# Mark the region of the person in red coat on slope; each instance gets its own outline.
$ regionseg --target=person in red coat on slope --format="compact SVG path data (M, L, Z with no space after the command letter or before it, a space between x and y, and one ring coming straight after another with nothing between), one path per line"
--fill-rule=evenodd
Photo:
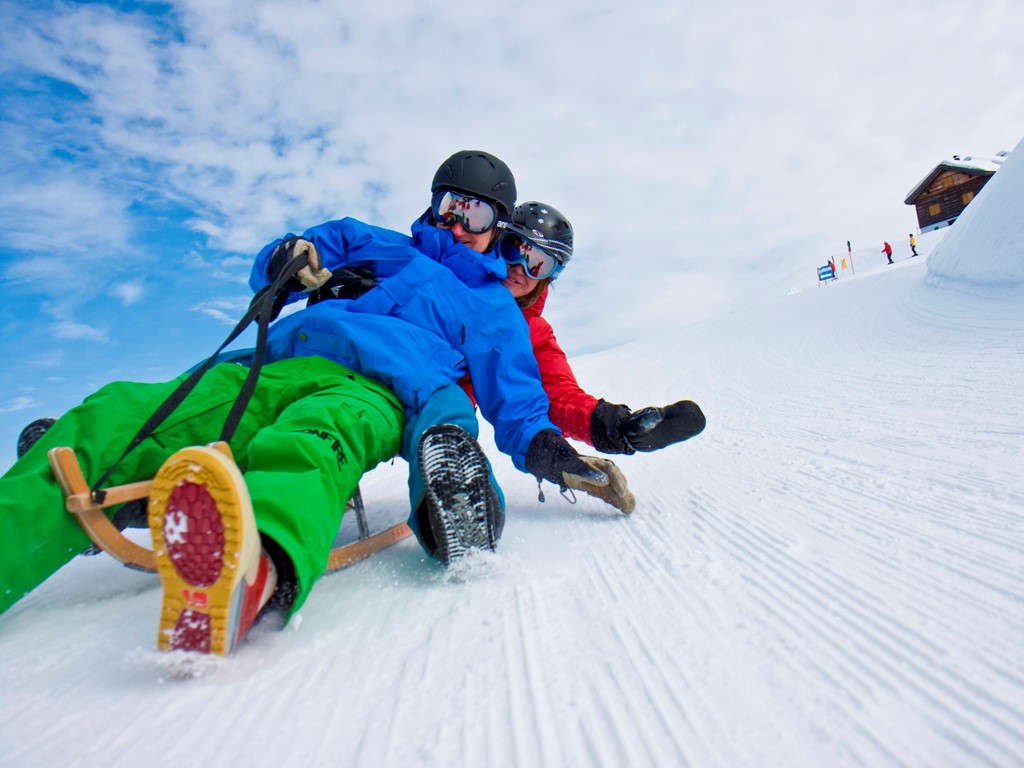
M697 404L687 399L664 406L645 407L634 411L625 405L611 403L590 394L580 387L564 352L558 343L551 326L542 316L550 283L565 269L573 254L573 230L569 221L555 207L531 200L516 206L512 220L498 245L498 250L508 265L508 277L504 283L519 303L528 322L533 349L539 366L543 386L550 400L549 417L567 437L587 443L602 453L621 454L655 451L698 435L706 425L705 416Z

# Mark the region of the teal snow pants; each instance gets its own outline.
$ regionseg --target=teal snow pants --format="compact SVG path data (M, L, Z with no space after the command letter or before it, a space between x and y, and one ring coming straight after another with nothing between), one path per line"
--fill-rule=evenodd
M401 454L408 462L410 469L408 481L410 504L409 526L424 550L433 557L437 556L436 551L424 540L423 527L427 524L424 482L418 448L424 432L435 425L450 424L461 427L475 439L479 437L479 429L474 405L464 390L457 383L436 390L418 411L407 411ZM488 472L491 484L496 491L503 512L505 508L504 495L495 478L488 461Z
M263 367L253 396L230 445L244 474L261 536L271 538L291 560L298 590L291 610L299 608L324 570L347 502L365 472L399 452L403 422L402 405L386 387L321 357L305 357L279 361ZM72 446L80 459L87 482L93 483L116 461L140 427L184 378L157 384L118 382L109 384L61 417L30 451L0 478L0 614L91 544L88 537L64 507L62 494L51 473L46 452L54 446ZM123 461L109 482L111 486L152 478L165 460L178 448L215 441L249 369L224 363L209 370L179 408Z

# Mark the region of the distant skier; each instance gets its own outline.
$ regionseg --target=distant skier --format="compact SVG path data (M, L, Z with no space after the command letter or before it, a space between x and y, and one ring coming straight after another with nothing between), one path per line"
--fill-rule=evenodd
M909 236L909 244L912 251L912 257L915 257L919 254L916 250L916 238L912 232Z
M884 242L884 246L882 251L886 256L889 264L894 264L892 257L893 250L891 246L888 242Z

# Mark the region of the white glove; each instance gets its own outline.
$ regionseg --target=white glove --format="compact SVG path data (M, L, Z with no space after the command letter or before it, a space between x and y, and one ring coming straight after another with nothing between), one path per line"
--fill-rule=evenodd
M305 291L309 292L321 287L332 277L331 271L323 268L319 253L311 242L300 238L295 241L291 256L306 255L308 264L297 272L295 276L303 286Z
M627 482L623 473L611 460L592 456L580 455L580 459L595 469L607 475L608 483L599 485L589 482L579 476L562 473L568 486L582 491L615 507L625 514L629 514L635 509L636 503L635 498L628 488Z
M291 292L309 292L321 287L331 278L332 273L322 267L321 258L315 247L310 241L297 237L290 237L279 243L271 254L266 270L267 280L271 283L276 282L281 274L297 255L304 255L308 263L284 283L284 288Z

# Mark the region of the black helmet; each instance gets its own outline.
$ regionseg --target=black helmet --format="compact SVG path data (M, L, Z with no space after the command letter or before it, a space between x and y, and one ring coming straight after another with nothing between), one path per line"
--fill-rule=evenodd
M443 187L491 201L495 204L500 215L511 216L516 197L516 187L514 177L508 166L498 158L487 152L475 150L464 150L454 154L442 163L435 174L431 188L432 193Z
M554 207L535 201L528 201L516 206L513 215L510 231L516 231L530 238L558 259L563 267L571 260L573 252L573 229L571 223Z

